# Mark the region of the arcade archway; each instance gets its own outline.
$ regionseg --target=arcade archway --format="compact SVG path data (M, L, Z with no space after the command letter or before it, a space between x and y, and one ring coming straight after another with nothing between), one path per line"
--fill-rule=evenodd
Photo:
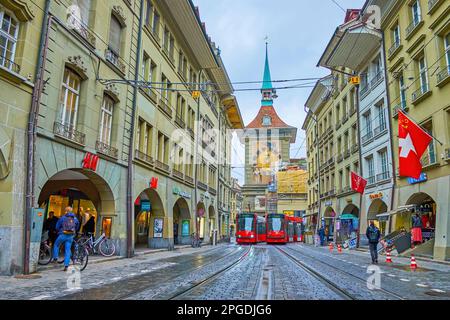
M325 237L327 241L334 241L335 223L336 213L334 209L331 207L327 207L324 212L324 214L322 218L322 226L324 227L324 231Z
M412 226L412 214L418 213L422 221L422 226L423 236L424 240L428 240L434 238L435 233L436 221L436 214L438 209L435 200L429 195L425 193L421 192L412 195L408 200L406 204L407 206L411 206L411 210L401 213L399 213L396 218L396 229L398 230L404 228L407 230L411 230Z
M205 227L205 218L206 211L205 206L203 202L199 202L197 205L196 210L197 214L196 219L197 226L196 228L196 232L198 232L201 239L204 239L205 237L206 232Z
M213 206L211 205L208 210L209 226L209 234L210 238L212 238L212 234L215 228L216 219L215 210Z
M180 244L190 244L191 224L191 217L187 201L183 198L179 198L175 203L173 209L173 225L174 243L175 245Z
M162 248L167 247L166 230L168 226L166 226L167 220L165 216L164 208L160 197L156 190L152 189L146 189L135 199L135 243L136 247L143 246L147 246L151 248Z
M379 228L382 234L386 234L387 228L387 221L385 220L379 220L377 216L377 215L385 213L387 213L388 209L387 205L383 200L379 199L374 199L368 209L367 218L368 221L374 221L375 225Z
M338 241L342 243L348 241L350 246L356 246L359 236L359 208L354 205L350 203L344 209L339 217L336 228ZM351 241L349 240L356 240L357 241Z

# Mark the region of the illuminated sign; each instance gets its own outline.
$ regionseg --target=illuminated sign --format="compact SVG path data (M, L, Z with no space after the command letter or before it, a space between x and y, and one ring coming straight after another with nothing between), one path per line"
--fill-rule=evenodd
M379 199L383 198L383 193L381 192L377 193L371 194L369 196L371 200Z
M427 175L428 174L422 173L419 178L420 179L409 178L407 179L409 184L415 184L427 181L428 180Z
M200 97L200 91L193 91L192 94L193 99L199 99Z
M350 77L349 79L349 83L356 85L360 84L360 77L358 76L354 76L356 77Z

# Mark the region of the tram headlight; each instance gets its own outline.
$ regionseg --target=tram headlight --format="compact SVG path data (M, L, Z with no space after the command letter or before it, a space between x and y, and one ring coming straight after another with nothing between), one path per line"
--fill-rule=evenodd
M254 238L254 237L253 233L251 236L250 234L250 238Z

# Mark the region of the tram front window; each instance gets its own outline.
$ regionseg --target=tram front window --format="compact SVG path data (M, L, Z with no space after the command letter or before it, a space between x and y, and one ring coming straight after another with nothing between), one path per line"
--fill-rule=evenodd
M254 216L252 215L243 215L238 217L238 227L239 231L245 231L249 232L254 231Z
M279 232L283 230L283 215L276 215L272 216L269 216L268 219L268 226L270 231Z

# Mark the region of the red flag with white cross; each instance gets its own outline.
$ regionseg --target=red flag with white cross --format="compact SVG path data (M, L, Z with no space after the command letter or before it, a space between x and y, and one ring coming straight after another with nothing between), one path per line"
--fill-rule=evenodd
M422 167L421 158L433 139L428 133L406 116L403 112L399 111L398 121L399 119L399 175L402 177L408 177L416 179L419 179L422 172Z
M352 189L357 192L361 194L364 194L365 188L367 184L367 180L364 179L355 173L353 172L352 171L351 176Z

